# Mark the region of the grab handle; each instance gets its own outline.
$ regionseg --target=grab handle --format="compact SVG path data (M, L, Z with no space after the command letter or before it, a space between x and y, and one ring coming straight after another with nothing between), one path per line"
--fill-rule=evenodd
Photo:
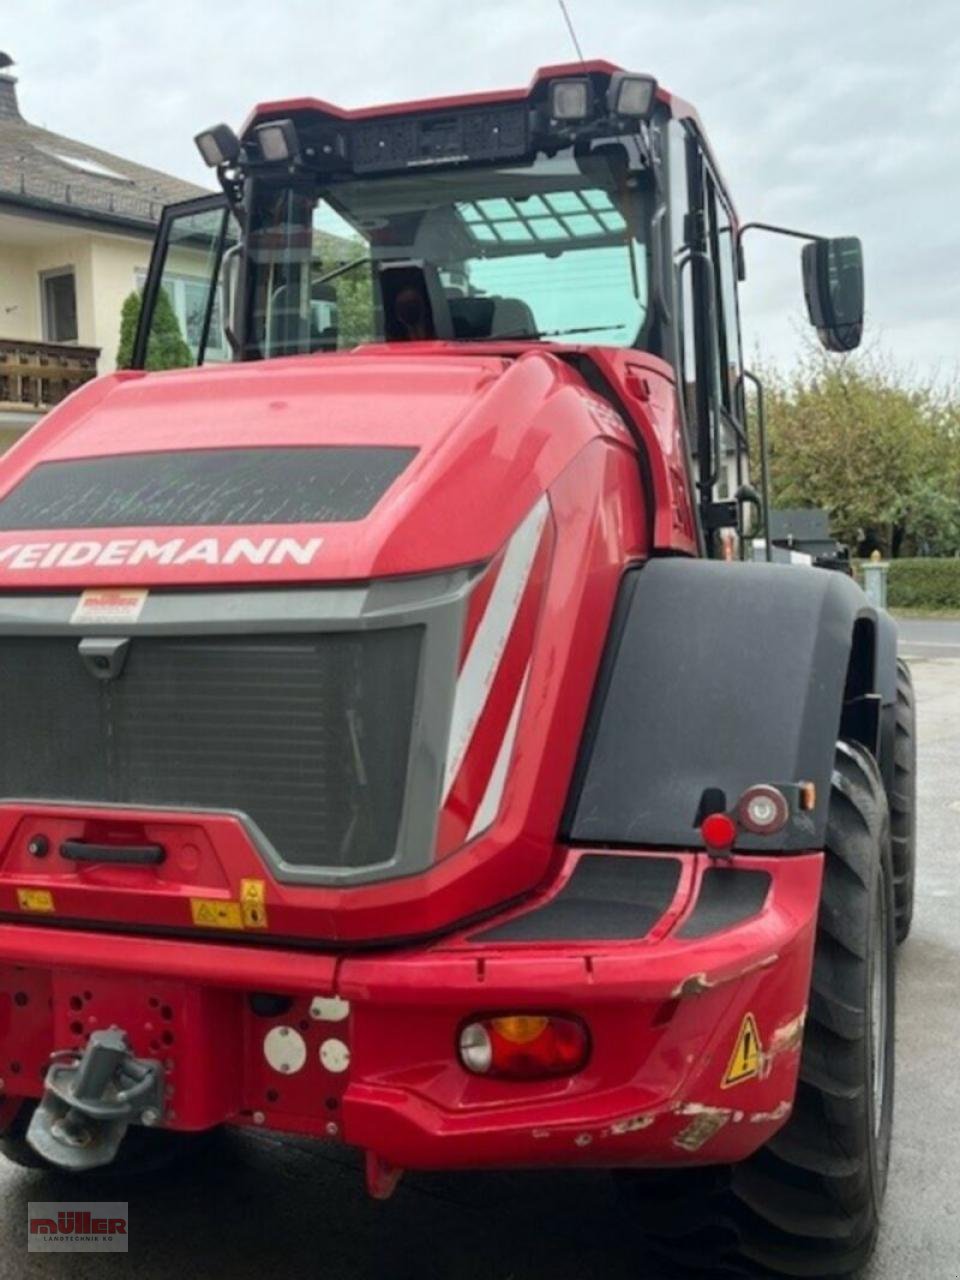
M72 861L108 862L131 865L159 865L165 861L166 851L162 846L156 845L123 846L94 844L79 840L65 840L60 847L61 856Z

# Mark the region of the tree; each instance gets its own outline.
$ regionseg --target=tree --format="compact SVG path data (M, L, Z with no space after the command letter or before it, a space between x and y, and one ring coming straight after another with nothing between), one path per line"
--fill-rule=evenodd
M157 295L147 349L146 368L151 371L187 367L194 363L194 357L181 332L179 322L168 294L162 286ZM122 307L120 341L116 359L117 368L131 368L134 345L142 302L142 293L133 290L126 298Z
M366 262L335 277L329 282L337 307L337 344L341 350L376 338L377 334L372 263ZM315 259L312 270L315 278L369 256L369 245L358 236L346 237L318 230L313 237Z
M811 350L797 371L787 375L767 370L765 377L772 498L775 507L816 506L827 509L835 537L865 552L877 548L886 555L915 554L953 555L960 549L960 404L955 391L911 382L883 353L876 350L841 359Z

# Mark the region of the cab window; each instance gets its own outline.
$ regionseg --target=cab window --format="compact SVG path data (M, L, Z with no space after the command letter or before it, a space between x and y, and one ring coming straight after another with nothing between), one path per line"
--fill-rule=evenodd
M206 197L167 208L163 216L148 274L136 282L142 287L141 315L132 363L133 367L155 370L186 367L231 359L227 320L223 313L221 280L225 262L229 263L239 239L236 221L221 197Z

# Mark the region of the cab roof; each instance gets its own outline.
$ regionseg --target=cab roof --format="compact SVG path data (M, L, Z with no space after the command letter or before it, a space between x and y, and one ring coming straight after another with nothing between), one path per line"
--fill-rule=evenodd
M589 75L608 76L625 69L603 58L544 66L536 70L528 86L389 103L357 108L345 108L316 97L300 97L263 102L256 105L246 118L241 132L245 137L255 126L270 120L303 113L311 113L345 121L368 121L382 118L478 106L498 105L528 101L545 82L559 78ZM673 118L691 123L700 138L732 208L733 202L696 109L685 100L658 85L656 99L667 108Z

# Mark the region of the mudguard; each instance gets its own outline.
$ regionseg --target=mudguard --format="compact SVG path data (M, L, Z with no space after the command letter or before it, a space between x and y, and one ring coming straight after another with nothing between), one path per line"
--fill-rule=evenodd
M672 558L654 560L626 573L567 808L566 834L574 843L702 848L698 827L705 801L716 808L718 790L729 809L752 784L773 783L792 789L807 781L816 784L816 806L805 812L794 802L788 827L769 838L742 833L736 848L757 851L817 849L823 847L832 763L845 707L857 699L874 709L866 717L870 748L882 754L882 706L895 690L896 632L891 619L874 611L861 589L847 576L814 568Z

